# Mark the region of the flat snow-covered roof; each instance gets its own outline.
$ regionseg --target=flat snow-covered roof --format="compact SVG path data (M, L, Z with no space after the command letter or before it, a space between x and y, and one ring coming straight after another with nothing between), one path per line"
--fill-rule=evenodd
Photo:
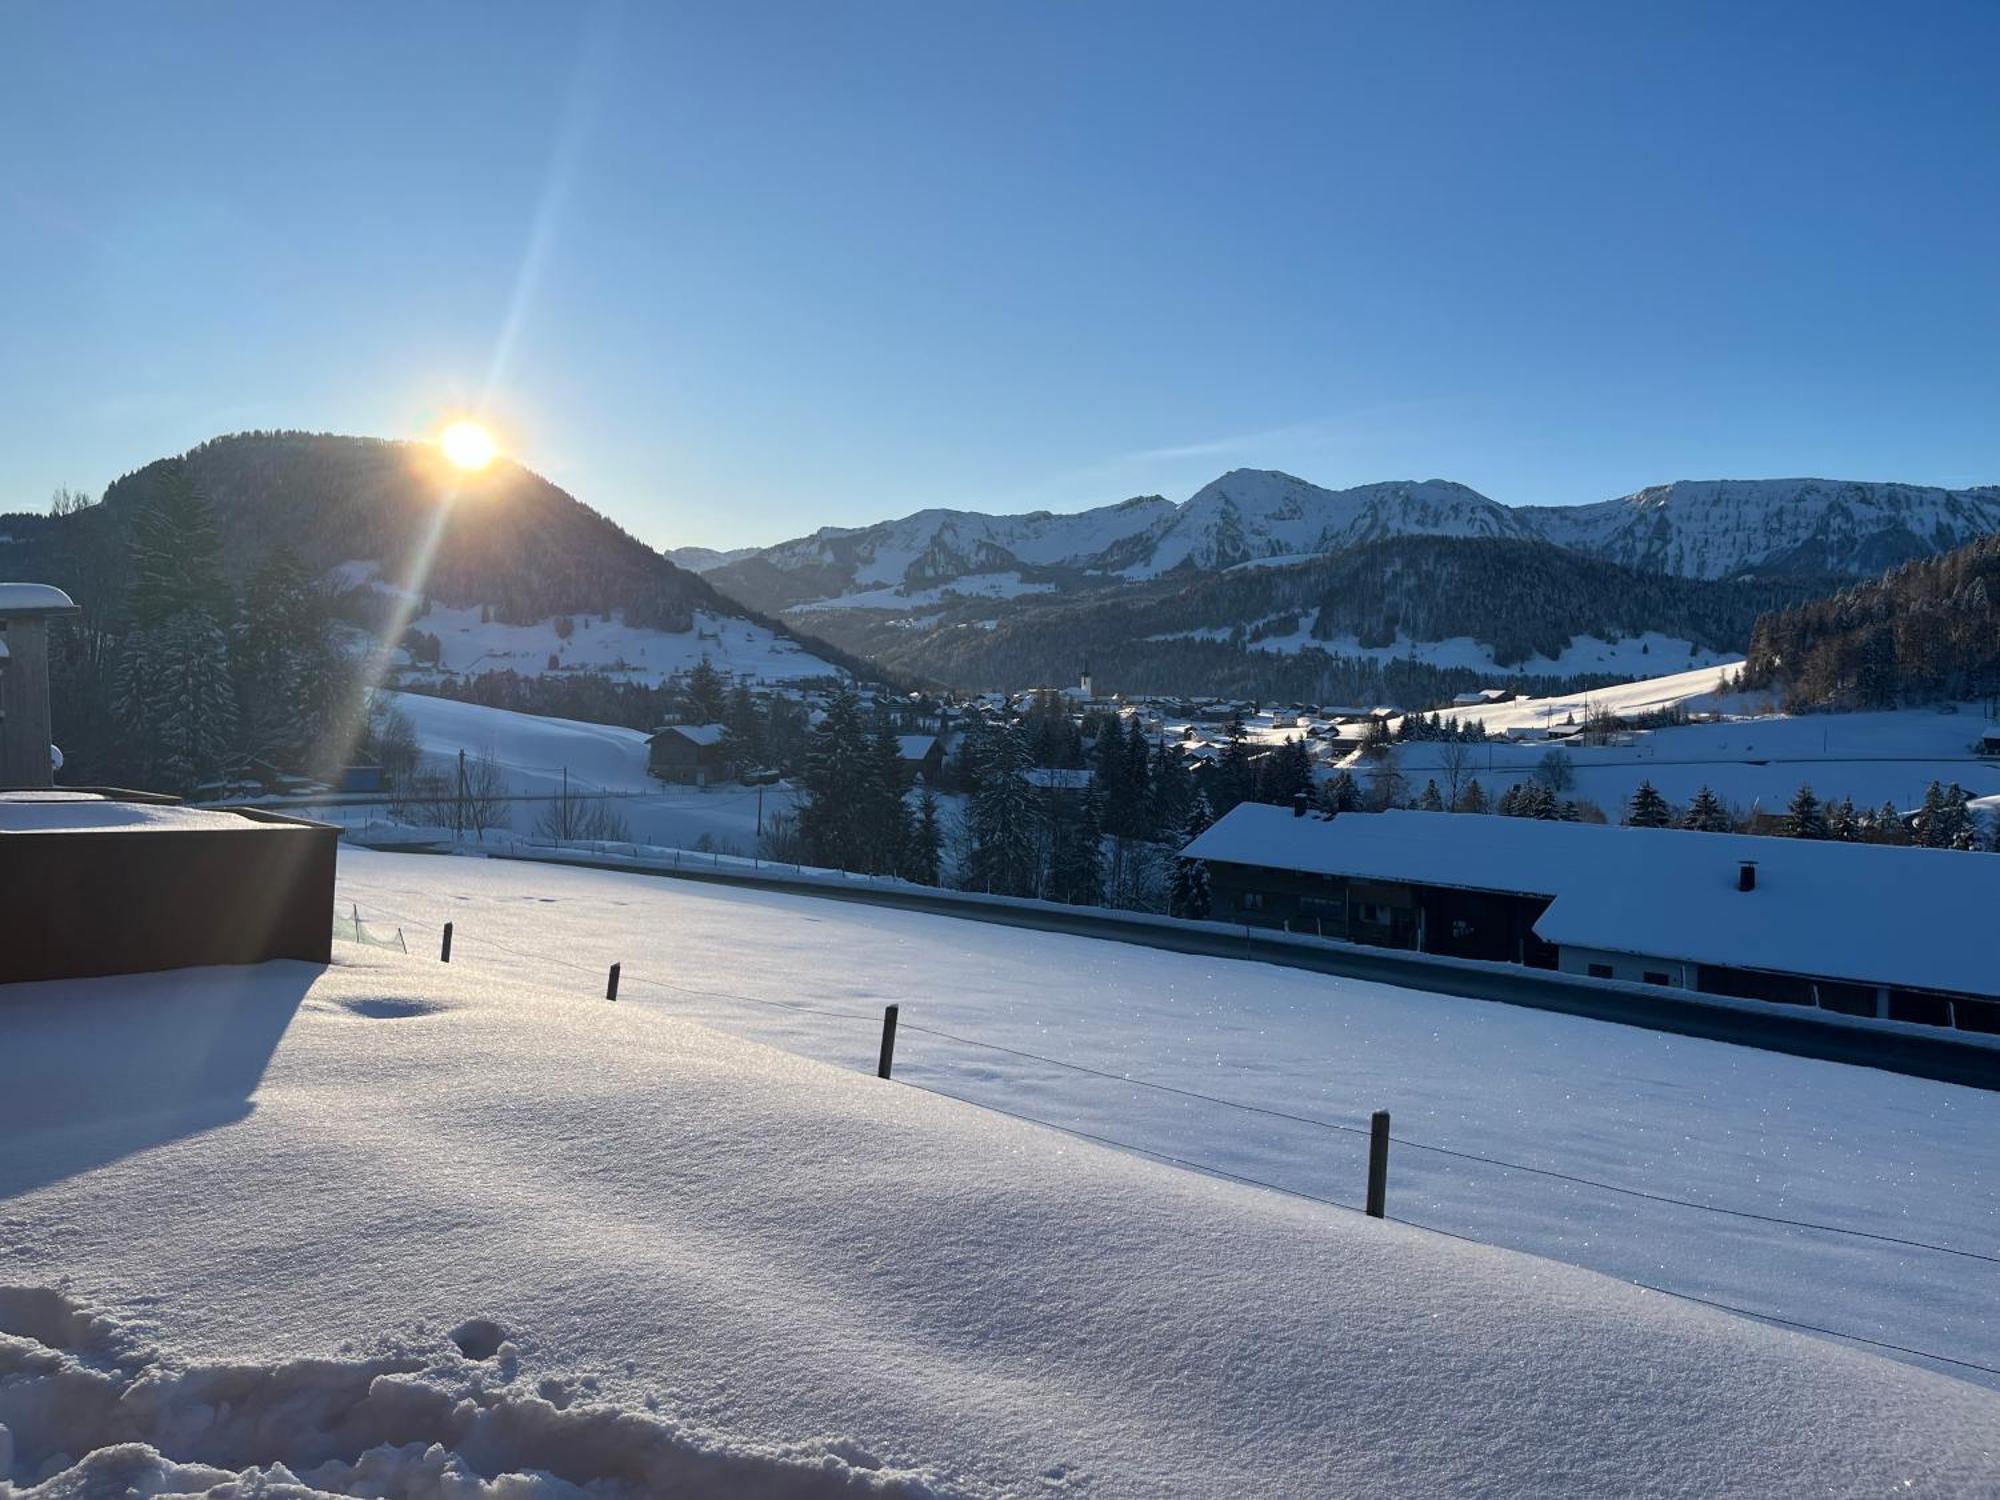
M221 810L188 807L180 804L119 801L99 794L58 788L46 790L19 790L0 793L0 833L123 831L180 831L207 829L266 831L287 825L269 823Z
M64 591L51 585L19 582L0 582L0 617L57 612L74 612L77 607Z
M1265 866L1302 872L1539 895L1554 898L1534 930L1550 943L1876 984L2000 996L1992 939L1977 913L2000 911L2000 858L1967 852L1401 810L1298 818L1287 808L1245 803L1189 844L1185 854L1212 862ZM1738 890L1738 872L1745 860L1758 865L1755 890Z

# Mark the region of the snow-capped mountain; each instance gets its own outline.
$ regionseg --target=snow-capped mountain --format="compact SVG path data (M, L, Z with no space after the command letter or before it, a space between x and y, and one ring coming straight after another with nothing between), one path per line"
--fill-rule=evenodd
M744 547L724 550L688 545L663 550L663 555L680 568L697 574L704 573L755 554L759 549L755 547Z
M1517 513L1547 539L1576 550L1647 570L1714 579L1746 572L1869 576L1899 563L1948 549L2000 529L2000 486L1953 490L1922 485L1803 479L1685 481L1650 487L1619 499L1577 507L1525 509Z
M1534 535L1514 512L1463 485L1440 480L1373 483L1335 492L1276 471L1235 470L1205 486L1180 507L1169 522L1117 570L1128 577L1154 577L1178 567L1210 569L1275 558L1325 554L1361 542L1399 536L1438 536L1524 538Z
M1905 484L1807 479L1680 481L1593 505L1509 508L1461 484L1442 480L1382 482L1333 491L1276 471L1244 469L1224 474L1178 505L1155 495L1071 514L992 515L939 508L861 528L832 528L713 564L703 570L723 590L759 608L778 610L848 599L872 609L932 601L962 578L979 580L972 592L991 595L1152 579L1177 570L1206 571L1325 555L1359 543L1399 537L1432 536L1540 541L1651 572L1714 579L1748 572L1858 578L2000 529L2000 486L1955 490Z

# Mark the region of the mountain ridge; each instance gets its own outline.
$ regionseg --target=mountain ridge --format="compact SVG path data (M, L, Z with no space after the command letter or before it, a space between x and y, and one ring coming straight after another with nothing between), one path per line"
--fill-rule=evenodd
M928 589L961 577L1013 573L1062 585L1151 578L1176 569L1218 569L1273 559L1324 555L1359 543L1405 536L1448 536L1539 541L1649 572L1716 579L1752 572L1860 578L2000 528L2000 485L1951 489L1889 481L1794 479L1675 481L1585 505L1508 507L1463 484L1443 479L1382 481L1332 491L1278 470L1235 469L1210 482L1181 503L1147 495L1075 512L1011 515L933 508L861 527L827 527L705 570L719 588L761 608L782 610L880 589Z

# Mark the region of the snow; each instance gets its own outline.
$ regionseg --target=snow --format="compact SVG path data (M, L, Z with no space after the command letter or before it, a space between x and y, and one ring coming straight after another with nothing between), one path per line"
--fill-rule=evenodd
M809 654L799 643L747 620L696 610L692 630L674 633L625 623L623 612L571 616L574 629L566 639L558 633L555 616L527 626L482 619L481 606L458 608L434 602L429 610L409 621L412 628L438 638L441 650L438 668L410 665L406 676L467 675L510 669L526 676L543 676L553 655L562 670L596 672L652 686L707 659L719 670L755 683L782 683L838 676L840 670ZM403 592L378 577L375 563L349 562L330 571L338 588L365 587L390 594Z
M1381 1486L1430 1493L1614 1493L1973 1492L2000 1445L2000 1396L1974 1385L1538 1260L1179 1171L904 1086L763 1048L700 1025L677 992L624 1002L517 982L559 950L583 958L611 927L641 938L637 914L591 901L631 898L677 982L722 977L878 999L926 922L794 900L770 949L752 938L772 907L659 883L471 861L372 856L348 862L459 914L466 959L450 965L348 948L328 972L292 964L12 988L1 1016L0 1095L28 1126L0 1133L0 1226L9 1255L0 1308L0 1422L31 1500L244 1482L417 1496L853 1495L1328 1495ZM1796 1060L1748 1056L1748 1077L1702 1067L1735 1052L1635 1033L1614 1051L1672 1046L1686 1084L1757 1081L1847 1132L1909 1104L1946 1155L1961 1124L1992 1127L1984 1095L1868 1075L1816 1103ZM1068 959L1103 978L1134 951L1074 940L1002 960L982 929L949 923L927 941L972 947L979 962L940 971L1014 991ZM450 899L471 888L539 920L513 978L473 956L500 914ZM1173 960L1212 1005L1265 1009L1264 970ZM1320 1001L1351 1023L1406 1008L1314 978ZM1943 1304L1975 1300L1973 1265L1927 1287ZM1589 1023L1531 1017L1535 1040L1580 1036ZM1380 1033L1356 1036L1347 1071L1384 1060ZM849 1064L873 1051L871 1019L843 1034ZM1778 1112L1770 1134L1827 1153ZM888 964L837 963L887 937ZM736 917L727 950L711 948L718 909ZM1690 1109L1691 1138L1717 1125Z
M1310 1118L1365 1128L1370 1109L1392 1109L1399 1138L1710 1204L1990 1253L2000 1248L1992 1141L2000 1127L2000 1095L1587 1020L1304 972L779 893L609 872L342 851L339 897L426 948L445 919L456 921L454 966L601 997L605 965L623 963L623 999L872 1073L882 1004L903 1005L897 1076L1192 1163L1356 1204L1365 1174L1365 1137L1312 1127ZM1632 1198L1398 1145L1391 1164L1390 1213L1497 1244L1762 1312L2000 1369L2000 1323L1991 1316L1995 1269L1987 1262ZM1261 1114L1148 1088L1137 1079L1282 1112ZM968 1042L992 1044L1114 1074L1101 1078ZM2000 1378L1943 1365L1945 1372L2000 1385Z
M1956 914L2000 908L2000 860L1953 851L1398 810L1302 818L1283 808L1245 802L1200 835L1186 852L1207 861L1554 897L1534 929L1547 942L1660 958L2000 997L1989 934ZM1759 865L1755 891L1737 890L1738 867L1747 860Z
M824 610L867 609L902 610L933 607L961 598L1010 598L1053 592L1056 585L1046 582L1028 582L1017 572L967 574L940 586L912 590L905 586L873 588L796 606L795 611L805 613Z
M21 582L0 582L0 618L62 612L74 612L77 607L64 591L51 585Z
M1733 664L1712 668L1558 697L1440 710L1444 721L1481 720L1490 733L1547 728L1560 733L1582 725L1596 709L1629 716L1673 706L1725 718L1634 733L1629 744L1564 744L1573 766L1573 796L1593 802L1615 818L1641 781L1648 781L1672 803L1683 805L1704 784L1738 811L1780 812L1803 782L1823 800L1852 799L1858 807L1915 809L1931 781L1959 782L1976 796L2000 794L2000 765L1976 756L1980 735L1991 726L1978 703L1911 709L1785 716L1764 696L1718 693ZM1490 795L1531 777L1549 746L1490 742L1473 745L1470 772ZM1397 746L1393 755L1402 774L1417 784L1440 775L1445 746L1419 741Z
M1247 649L1288 655L1311 649L1338 656L1383 662L1414 661L1448 669L1459 668L1490 674L1511 673L1554 676L1659 674L1715 666L1738 659L1653 631L1617 639L1586 635L1572 636L1563 651L1555 657L1536 655L1518 662L1499 663L1493 647L1467 635L1422 642L1399 632L1391 643L1365 646L1354 634L1318 638L1312 633L1318 610L1302 613L1296 628L1286 633L1244 638ZM1197 639L1223 641L1235 639L1235 627L1207 627L1152 636L1149 640ZM1274 623L1276 615L1251 623L1248 630Z
M166 803L125 802L107 799L96 793L57 790L0 792L0 835L37 832L150 831L174 832L219 829L242 832L284 827L229 813Z
M654 731L654 736L672 734L694 745L706 747L719 745L727 734L727 727L719 723L700 724L674 724L662 726Z
M760 806L765 820L794 806L794 794L788 786L746 787L734 784L703 787L665 785L648 775L648 733L637 729L526 714L414 693L391 693L388 699L412 720L425 764L438 770L454 770L461 749L471 758L489 754L501 769L510 795L552 798L567 784L572 793L611 793L610 809L624 819L638 842L692 848L702 841L747 853L757 846ZM527 835L547 807L547 802L519 801L507 805L508 827ZM314 814L337 822L352 813L330 805Z

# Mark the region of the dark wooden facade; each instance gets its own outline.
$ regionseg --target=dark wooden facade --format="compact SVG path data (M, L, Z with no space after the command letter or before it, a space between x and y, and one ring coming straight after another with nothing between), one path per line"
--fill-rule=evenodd
M649 737L648 769L650 774L664 781L681 784L705 785L734 779L737 770L726 743L720 740L704 743L681 732L682 726L664 726Z
M276 959L330 962L338 828L259 810L243 809L243 828L0 832L0 914L4 914L5 940L0 942L0 983L99 976L206 965L250 964Z
M1486 891L1315 874L1268 867L1210 862L1211 915L1216 919L1360 943L1465 958L1525 963L1534 967L1555 968L1556 950L1536 937L1532 927L1550 904L1550 897L1514 892Z

